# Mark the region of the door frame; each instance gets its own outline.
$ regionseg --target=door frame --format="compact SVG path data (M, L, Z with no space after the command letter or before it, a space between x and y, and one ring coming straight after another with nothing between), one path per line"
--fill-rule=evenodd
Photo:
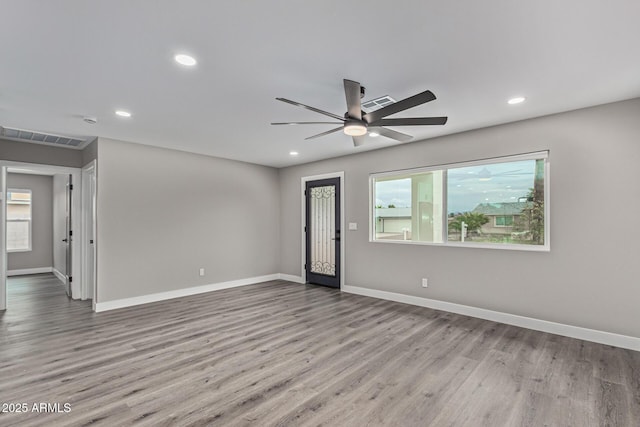
M5 167L0 167L0 229L3 233L0 233L0 279L2 282L2 286L0 286L0 310L6 310L6 286L7 272L6 237L6 177L7 175Z
M73 299L80 299L82 279L82 267L81 254L84 241L80 220L81 216L81 194L82 190L81 169L69 167L0 160L0 226L2 230L2 238L0 238L0 310L5 310L7 306L6 292L7 288L7 264L6 235L6 196L7 188L6 177L8 172L42 175L69 174L73 176L74 190L78 196L72 197L72 227L74 234L75 250L72 251L72 270L71 274L74 279L71 287Z
M306 199L305 195L306 185L307 181L313 181L330 178L339 178L340 184L340 221L341 225L340 252L340 290L345 284L346 271L345 254L345 242L346 238L345 227L345 176L344 171L335 172L317 175L301 177L301 189L300 193L301 199L301 253L301 276L303 283L307 282L305 265L306 259L306 235L305 231L306 219Z
M63 240L65 243L65 273L66 271L65 280L66 290L69 297L73 296L72 284L73 276L73 254L74 250L73 227L73 208L72 204L74 195L73 190L74 189L73 185L75 181L72 174L68 174L67 177L67 181L65 189L65 237Z
M91 295L92 303L92 307L94 311L97 300L97 214L97 162L95 159L83 167L81 171L83 184L81 197L82 201L82 230L85 240L82 246L82 258L83 266L88 266L92 260L93 272L89 273L88 268L83 268L81 299L86 301ZM93 248L86 238L91 235L93 236ZM90 231L89 224L93 224ZM88 276L92 273L92 277Z

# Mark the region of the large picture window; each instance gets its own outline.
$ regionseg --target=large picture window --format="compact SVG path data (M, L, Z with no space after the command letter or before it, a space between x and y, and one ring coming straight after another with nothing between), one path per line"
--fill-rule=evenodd
M458 246L543 250L548 250L548 155L547 151L530 154L394 172L371 174L372 208L371 240L385 242L439 244Z
M31 207L32 199L32 194L30 190L24 190L8 189L7 194L7 220L6 224L7 236L7 252L31 251L31 229L32 211Z

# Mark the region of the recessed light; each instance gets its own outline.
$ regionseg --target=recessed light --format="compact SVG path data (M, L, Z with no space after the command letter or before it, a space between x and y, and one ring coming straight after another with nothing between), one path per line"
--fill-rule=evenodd
M189 55L183 54L176 54L174 58L176 62L177 62L182 65L189 66L193 66L197 64L197 62L195 58Z
M508 100L508 104L512 105L521 103L525 101L525 98L523 97L515 97Z
M122 110L119 110L115 111L115 114L122 117L131 117L131 113L127 111Z
M290 151L289 154L291 156L297 156L300 154L296 151Z
M380 134L374 131L370 131L369 134L369 136L374 137L378 137L379 135Z

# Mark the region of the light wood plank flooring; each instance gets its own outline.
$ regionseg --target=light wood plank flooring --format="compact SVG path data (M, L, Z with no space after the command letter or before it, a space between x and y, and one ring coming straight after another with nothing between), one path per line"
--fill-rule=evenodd
M10 279L7 311L0 315L0 403L28 403L30 412L34 403L70 403L70 413L0 413L0 425L198 426L203 425L240 426L317 426L640 426L640 353L423 308L342 293L332 289L276 281L97 314L91 312L90 302L71 301L65 296L63 287L51 274Z

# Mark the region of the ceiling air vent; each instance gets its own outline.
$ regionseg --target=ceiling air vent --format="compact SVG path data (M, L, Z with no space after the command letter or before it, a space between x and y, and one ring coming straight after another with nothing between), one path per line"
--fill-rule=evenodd
M363 111L367 112L371 112L379 109L396 102L396 101L388 95L368 101L363 101L361 105Z
M0 127L0 137L17 141L35 143L67 148L82 149L96 137L78 137L64 136L28 130L4 127Z

